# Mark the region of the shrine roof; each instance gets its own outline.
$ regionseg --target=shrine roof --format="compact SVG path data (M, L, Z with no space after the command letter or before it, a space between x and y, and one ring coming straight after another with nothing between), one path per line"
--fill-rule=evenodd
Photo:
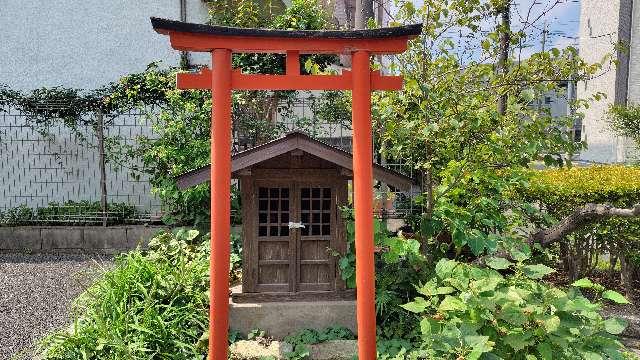
M238 172L257 164L294 150L300 150L351 171L353 170L353 161L352 154L313 138L304 133L296 131L289 133L285 136L233 155L231 167L232 175L237 176ZM373 174L374 178L400 189L407 190L414 184L414 180L408 176L384 167L373 162ZM202 167L192 170L178 176L177 181L178 188L185 189L206 182L210 180L210 164Z
M286 30L228 27L189 23L158 18L151 18L152 26L157 33L169 36L172 47L177 50L185 51L210 52L216 49L228 49L238 53L284 53L288 51L296 51L302 54L320 53L335 54L348 54L358 50L367 51L371 54L397 54L406 50L408 40L416 37L421 33L422 24L373 29L353 30Z
M316 39L379 39L401 37L414 37L420 34L422 30L422 24L416 24L393 27L357 30L286 30L255 28L242 28L210 25L191 23L152 17L151 22L155 31L161 34L167 34L172 31L177 32L211 35L242 37L273 38L293 38Z

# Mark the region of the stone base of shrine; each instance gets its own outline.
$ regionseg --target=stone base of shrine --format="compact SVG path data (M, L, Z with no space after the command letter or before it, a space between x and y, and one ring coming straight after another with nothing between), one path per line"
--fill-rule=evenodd
M295 301L251 302L235 303L230 299L230 328L245 335L251 331L257 329L264 330L268 336L278 339L282 339L288 335L294 334L304 329L310 328L320 330L332 326L341 326L351 329L355 334L357 330L356 321L356 300L307 301Z

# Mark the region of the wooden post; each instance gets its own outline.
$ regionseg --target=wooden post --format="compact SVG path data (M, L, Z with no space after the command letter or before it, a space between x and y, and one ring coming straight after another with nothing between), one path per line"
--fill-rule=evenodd
M375 294L374 246L373 225L373 153L371 127L371 75L369 57L369 51L356 51L353 55L352 62L353 84L352 96L353 148L353 170L355 227L356 270L357 306L358 350L359 360L376 360L376 327Z
M104 122L103 115L101 111L96 113L97 126L95 130L98 143L99 157L100 180L101 200L102 224L105 228L107 225L107 219L108 215L107 202L106 174L106 164L104 142Z
M211 282L210 297L210 309L209 360L226 360L228 347L229 274L230 262L230 197L231 175L231 51L227 49L215 49L212 53L212 114L211 137L211 238L210 275Z

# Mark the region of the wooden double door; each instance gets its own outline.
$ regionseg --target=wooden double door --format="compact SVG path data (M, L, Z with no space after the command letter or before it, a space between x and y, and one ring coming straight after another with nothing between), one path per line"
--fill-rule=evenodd
M256 180L253 185L253 196L255 203L254 239L251 258L253 262L252 271L254 292L265 293L286 293L334 291L336 286L336 276L335 259L330 250L336 248L337 225L338 221L337 187L335 182L282 180Z

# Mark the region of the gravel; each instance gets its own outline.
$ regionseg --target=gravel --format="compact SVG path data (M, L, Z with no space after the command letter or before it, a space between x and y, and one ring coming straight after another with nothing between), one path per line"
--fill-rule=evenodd
M38 339L55 329L67 326L71 320L69 314L72 301L91 284L92 280L105 269L112 265L112 257L101 255L56 254L0 254L0 359L23 359L31 358L31 352Z

